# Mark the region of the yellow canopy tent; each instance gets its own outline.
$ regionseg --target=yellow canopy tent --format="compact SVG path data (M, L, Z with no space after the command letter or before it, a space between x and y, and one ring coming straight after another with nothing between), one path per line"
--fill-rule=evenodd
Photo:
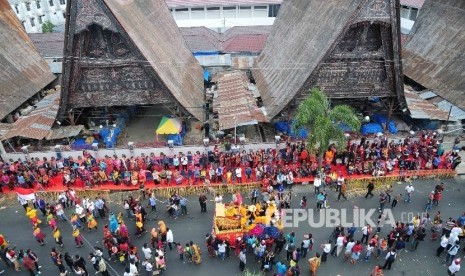
M177 118L173 118L163 117L156 130L156 139L158 142L158 135L161 134L167 135L170 134L178 134L182 131L182 126L181 121Z

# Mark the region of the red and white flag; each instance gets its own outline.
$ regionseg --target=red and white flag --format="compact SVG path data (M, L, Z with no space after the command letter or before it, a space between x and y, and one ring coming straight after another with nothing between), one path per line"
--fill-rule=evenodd
M17 193L18 199L25 200L25 201L30 200L34 200L35 198L34 190L31 189L17 188L15 190Z

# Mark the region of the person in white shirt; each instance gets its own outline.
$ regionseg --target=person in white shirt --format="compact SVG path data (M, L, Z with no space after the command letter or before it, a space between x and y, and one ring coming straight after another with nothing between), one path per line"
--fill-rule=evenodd
M317 175L316 177L315 175L314 184L313 182L314 187L314 191L315 195L318 195L320 192L320 187L322 183L321 178Z
M405 189L407 193L407 198L406 196L405 202L406 202L410 203L411 201L411 195L414 190L414 188L412 184L410 182L406 187Z
M236 180L237 178L237 183L242 183L242 169L241 167L237 167L235 170Z
M226 250L227 246L224 240L221 244L218 244L218 248L219 258L220 256L221 260L224 260L225 258Z
M172 230L169 228L167 228L166 238L166 242L168 245L170 249L171 251L172 249L172 243L174 242L174 238Z
M346 246L344 260L348 260L352 253L352 248L354 247L355 243L353 239L349 239L351 240L348 242Z
M75 212L76 214L79 218L82 223L85 223L86 219L86 213L84 212L84 208L82 207L78 204L76 204Z
M149 260L145 260L142 264L144 267L147 273L147 275L153 275L151 274L153 267L153 266L150 262Z
M345 180L343 176L341 174L337 179L337 183L336 192L340 191L341 187Z
M457 242L451 247L449 249L447 252L448 253L446 259L446 264L449 264L449 261L452 261L454 259L458 252L460 248L459 241L455 241Z
M459 236L462 232L462 228L457 226L457 223L451 230L451 235Z
M344 245L345 238L343 234L340 234L336 240L336 250L335 255L333 251L333 256L338 257L340 253L341 252Z
M331 249L331 245L330 241L325 241L327 242L321 245L321 246L323 249L323 253L321 257L321 262L326 262L327 258L327 255L330 253Z
M223 197L219 194L218 193L215 197L214 202L217 203L222 203L223 199Z
M129 267L131 275L135 275L134 276L139 274L138 271L137 266L136 266L134 261L130 261L130 263Z
M142 250L143 253L146 260L151 260L152 256L152 252L150 248L148 247L147 243L144 243Z
M445 235L444 234L441 238L440 246L438 248L436 252L437 257L440 257L441 254L446 248L449 243L449 238Z
M460 270L460 266L461 260L462 259L459 258L455 259L449 267L448 270L448 274L451 275L456 275L456 273Z

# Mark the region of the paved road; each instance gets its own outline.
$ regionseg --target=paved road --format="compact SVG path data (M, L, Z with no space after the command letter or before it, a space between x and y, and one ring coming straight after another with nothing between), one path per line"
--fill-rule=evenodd
M186 275L187 273L191 276L220 274L225 275L241 275L238 271L238 261L236 257L232 257L223 261L208 258L203 241L206 233L211 232L213 203L208 204L208 214L201 214L196 198L190 197L188 216L175 220L168 218L166 212L161 212L158 218L164 220L169 228L173 229L175 241L187 242L191 240L201 245L203 250L203 263L199 266L179 261L177 254L174 250L167 253L167 275ZM21 206L17 205L0 211L0 230L12 244L24 249L30 248L39 254L43 275L59 275L58 271L49 258L50 249L54 246L50 229L46 229L48 243L42 247L37 244L32 235L32 230ZM385 273L385 275L447 275L445 266L440 259L436 258L433 253L440 242L425 240L415 252L402 252L399 259L394 263L392 270ZM445 181L446 189L441 204L432 211L441 210L444 219L450 216L455 218L465 210L463 202L465 191L462 186L464 181L458 178ZM369 275L374 265L383 263L372 258L369 263L360 262L355 265L344 263L341 257L335 258L330 256L327 263L322 265L319 270L319 275ZM433 189L437 181L414 181L415 190L412 203L400 202L393 212L396 220L400 219L401 212L417 212L423 210L428 193ZM89 241L86 247L76 249L71 234L71 227L61 222L61 226L65 246L62 251L74 254L79 254L86 257L90 251L90 246L101 245L102 232L101 227L106 220L99 220L99 232L83 232L85 239ZM370 199L359 198L346 201L335 202L335 194L330 194L329 200L331 208L352 210L356 208L378 208L377 197ZM299 228L285 229L286 233L295 230L299 243L304 233L312 233L318 246L326 238L333 229L327 228L312 228L303 224ZM296 195L293 200L293 205L297 206L301 196L306 194L308 198L308 205L313 208L316 204L313 194L310 190L312 186L295 188ZM113 275L123 275L123 269L119 264L110 263L114 270ZM145 237L133 238L139 249L149 238L148 233ZM253 256L248 256L248 267L253 271L258 269L258 265L253 262ZM303 275L308 275L308 265L306 261L301 261ZM394 186L395 193L404 191L405 183ZM8 270L6 275L29 275L25 272L16 273L12 270ZM123 211L121 206L111 205L111 209L115 212ZM132 221L127 221L128 228L133 234L135 230ZM150 229L156 225L156 221L150 221L146 228ZM382 230L382 234L386 234L390 229L386 225ZM286 260L283 252L277 259ZM360 239L361 235L359 230L355 236ZM92 268L88 264L88 269L92 272ZM463 257L463 250L458 254Z

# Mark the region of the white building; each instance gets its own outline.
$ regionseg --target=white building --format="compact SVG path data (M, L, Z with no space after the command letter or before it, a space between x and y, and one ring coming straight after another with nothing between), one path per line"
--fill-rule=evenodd
M217 30L222 30L238 26L248 26L273 25L275 19L278 13L282 0L165 0L173 15L179 27L196 27L203 26Z
M179 27L194 27L205 26L212 29L218 30L222 30L237 26L249 26L272 25L277 14L282 0L207 0L165 0ZM66 2L69 0L8 0L12 8L22 23L28 33L38 33L42 32L41 26L43 22L48 21L52 22L56 26L64 25L65 21Z
M400 6L401 28L401 32L404 34L409 34L419 14L420 10L423 5L425 1L426 0L401 0L400 2L401 6Z
M47 21L51 22L57 26L64 25L65 21L66 1L68 0L7 0L10 4L12 9L18 17L21 22L27 33L42 33L42 24Z

